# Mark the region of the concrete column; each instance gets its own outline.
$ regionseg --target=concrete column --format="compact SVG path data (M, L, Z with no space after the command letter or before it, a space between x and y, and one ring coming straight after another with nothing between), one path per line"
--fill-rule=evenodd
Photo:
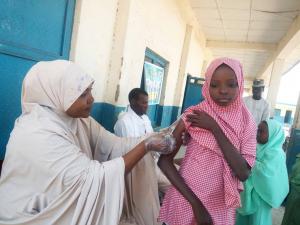
M299 94L297 104L295 113L294 118L293 124L293 128L295 128L299 129L300 127L300 92Z
M176 86L174 102L175 105L180 106L181 102L181 100L183 97L182 92L183 94L183 89L185 86L186 68L188 56L190 45L192 34L193 29L192 26L188 25L186 27L185 36L182 49L181 56L180 64L177 81Z
M205 73L208 66L208 60L204 59L206 60L203 60L201 72L200 76L203 77L205 77Z
M123 55L125 46L126 38L127 31L131 0L119 0L116 15L115 25L113 35L113 40L111 52L107 79L106 83L105 96L104 95L105 102L113 104L118 101L119 93L119 82L121 78L122 73L123 59Z
M271 109L271 116L275 115L274 114L274 111L276 104L277 97L280 84L281 77L284 64L284 59L276 59L273 64L271 74L269 86L267 96L267 101L269 102Z

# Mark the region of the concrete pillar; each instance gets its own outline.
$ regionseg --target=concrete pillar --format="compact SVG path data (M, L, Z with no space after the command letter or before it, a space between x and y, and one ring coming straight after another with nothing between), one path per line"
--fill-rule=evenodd
M192 34L193 29L192 26L188 25L187 24L186 29L185 36L182 49L181 56L180 64L177 81L176 85L175 96L174 104L179 106L181 103L183 96L183 90L185 86L186 68L188 56L190 45Z
M93 93L96 103L105 101L104 96L105 91L109 65L111 55L116 16L118 8L118 2L121 0L104 0L100 1L96 0L77 0L76 5L73 28L71 45L70 60L73 61L79 65L89 74L95 78L95 83L93 86Z
M274 111L276 104L277 97L280 84L280 83L282 72L284 65L284 59L276 59L273 64L271 74L269 86L267 96L267 101L269 102L271 109L271 116L275 115L274 114Z
M299 129L300 127L300 92L299 94L297 104L295 113L294 118L293 124L293 128L295 128Z
M204 59L206 60L203 60L201 72L201 76L200 74L201 77L205 77L205 73L208 66L208 60Z
M131 0L119 0L117 10L114 30L113 35L113 40L110 58L109 66L108 75L106 83L105 96L105 102L113 104L118 101L119 93L119 82L121 78L122 72L123 60L123 56L125 45L127 31Z

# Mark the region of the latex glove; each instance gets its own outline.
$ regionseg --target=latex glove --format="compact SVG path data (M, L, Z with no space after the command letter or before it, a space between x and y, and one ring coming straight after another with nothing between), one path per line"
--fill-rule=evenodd
M159 131L163 132L166 132L173 133L173 132L175 128L179 122L181 118L180 118L177 120L172 124L168 127L164 128ZM182 132L181 137L183 143L181 143L185 146L187 145L190 139L190 136L188 132L187 131L183 131L185 132Z
M171 133L164 131L162 132L154 133L149 137L145 139L145 147L147 151L153 151L158 152L161 154L168 154L172 152L175 149L176 143L175 139Z

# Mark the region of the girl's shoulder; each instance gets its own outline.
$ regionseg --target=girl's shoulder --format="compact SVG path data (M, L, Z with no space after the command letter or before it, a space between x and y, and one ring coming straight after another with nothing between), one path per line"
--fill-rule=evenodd
M192 114L194 110L201 110L203 107L203 103L200 103L196 105L193 105L189 107L184 111L183 115L186 114L187 115Z

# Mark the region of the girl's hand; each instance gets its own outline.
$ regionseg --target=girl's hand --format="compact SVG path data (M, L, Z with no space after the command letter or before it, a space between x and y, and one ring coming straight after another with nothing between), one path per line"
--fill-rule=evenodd
M213 225L213 221L209 213L204 206L198 204L194 206L192 206L192 207L194 215L194 218L197 225Z
M183 131L185 132L182 132L181 139L182 139L182 143L185 147L187 145L190 139L191 138L189 133L187 131Z
M191 126L197 127L208 130L212 131L214 129L218 126L215 120L209 115L207 113L196 110L193 111L194 114L188 115L187 114L188 122L191 122Z

